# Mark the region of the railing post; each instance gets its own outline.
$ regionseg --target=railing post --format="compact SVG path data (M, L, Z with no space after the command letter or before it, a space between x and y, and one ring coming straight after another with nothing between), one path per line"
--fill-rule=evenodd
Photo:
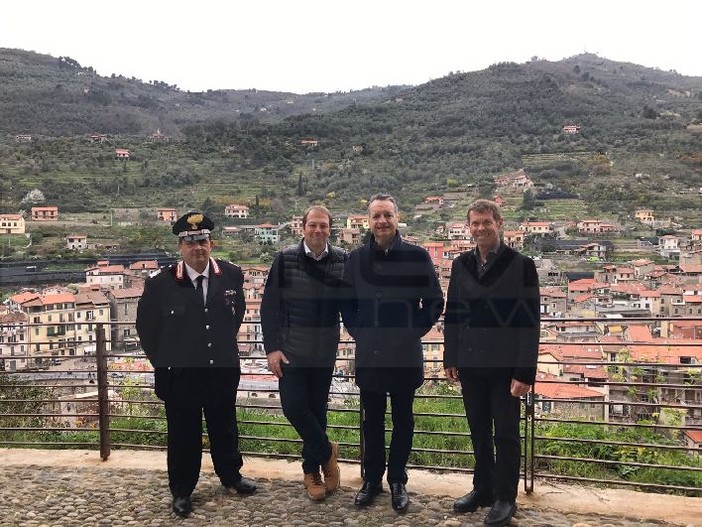
M365 472L364 457L365 444L364 437L363 425L364 417L364 408L359 394L359 434L360 442L359 446L360 466L360 475L362 479L366 479L364 477Z
M109 415L109 397L107 377L107 367L105 328L101 322L96 325L96 349L97 371L98 401L98 414L100 449L100 456L103 461L107 460L110 454Z
M534 488L534 454L535 450L534 439L535 428L534 411L534 401L535 397L534 386L532 385L531 390L525 395L525 443L524 468L524 489L527 494L533 493Z

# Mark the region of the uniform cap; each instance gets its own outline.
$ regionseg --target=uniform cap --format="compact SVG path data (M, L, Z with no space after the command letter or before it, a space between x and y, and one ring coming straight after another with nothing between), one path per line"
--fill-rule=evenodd
M204 235L208 236L214 228L214 222L203 213L195 211L190 211L177 220L173 226L172 231L181 238L187 238L190 240L196 240L205 239Z

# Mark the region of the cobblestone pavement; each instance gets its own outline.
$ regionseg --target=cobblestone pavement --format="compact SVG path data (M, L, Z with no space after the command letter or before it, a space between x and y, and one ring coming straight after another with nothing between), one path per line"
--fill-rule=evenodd
M487 508L475 513L459 515L452 512L453 497L430 495L413 491L411 481L409 485L411 504L407 514L399 515L391 509L389 492L382 493L371 507L359 511L352 504L356 489L346 485L322 502L311 502L306 496L299 480L256 478L260 489L253 495L244 497L226 492L211 471L204 471L193 495L194 512L187 520L176 517L171 511L171 499L166 483L164 470L154 469L119 468L105 464L92 467L32 465L32 450L25 450L28 465L0 465L0 526L70 527L77 526L243 526L368 527L393 526L420 527L425 526L466 527L481 526ZM569 513L522 503L511 525L517 527L535 526L550 527L617 527L634 525L644 527L681 525L658 520L646 520L588 513Z

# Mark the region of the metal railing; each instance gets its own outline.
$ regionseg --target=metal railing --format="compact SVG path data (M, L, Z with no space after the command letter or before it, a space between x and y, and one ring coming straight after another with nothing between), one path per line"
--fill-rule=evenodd
M702 496L702 440L694 438L702 435L702 364L693 360L680 364L580 358L543 363L542 368L556 368L562 373L573 367L586 372L538 380L538 388L522 400L522 473L525 491L532 492L536 478L578 481L613 486L626 486L655 491ZM105 461L113 448L165 449L166 424L162 404L153 393L153 374L142 352L111 351L103 323L96 323L96 356L82 357L44 357L49 369L8 372L0 376L0 446L10 447L96 448ZM415 439L409 467L471 473L473 464L470 437L458 387L443 380L441 359L427 359L425 385L418 391L415 402ZM275 379L261 368L252 380L244 369L239 388L238 407L241 447L244 455L299 459L300 440L282 414ZM362 431L363 410L354 387L350 355L345 367L335 373L330 394L328 434L341 444L344 461L361 464L363 442ZM557 346L589 346L596 349L610 348L612 343L557 341ZM608 378L586 377L588 369L604 368ZM702 346L694 342L679 342L680 348L690 347L690 357ZM616 343L622 350L631 345L657 346L649 342L633 343ZM51 360L63 361L63 365L51 365ZM630 318L617 323L639 322ZM243 358L255 364L256 357ZM548 385L562 390L547 390Z

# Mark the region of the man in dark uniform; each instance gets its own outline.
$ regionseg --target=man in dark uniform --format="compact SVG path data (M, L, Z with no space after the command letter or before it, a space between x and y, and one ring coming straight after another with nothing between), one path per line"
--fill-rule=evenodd
M340 470L337 462L338 444L329 440L327 434L327 404L340 333L339 315L342 290L342 275L347 256L344 250L328 243L332 219L329 209L319 205L308 208L302 219L303 237L299 244L287 247L276 256L267 279L261 307L261 322L269 368L279 380L281 404L284 414L304 441L302 448L304 483L309 498L316 501L325 499L327 492L334 492L340 485Z
M448 292L445 319L445 342L444 365L447 378L460 381L466 413L474 449L475 465L472 491L454 502L455 512L474 512L480 507L492 507L483 522L490 527L507 526L515 512L520 460L520 397L528 393L535 380L540 329L539 316L539 280L533 260L506 246L499 238L503 220L498 204L487 200L478 200L469 207L467 214L468 226L477 246L474 250L461 254L453 263Z
M424 377L421 339L439 318L444 304L442 291L430 256L423 248L403 241L398 230L398 209L395 199L390 195L379 194L372 197L369 206L369 222L371 233L365 245L351 252L344 274L344 281L350 289L350 300L344 302L342 313L344 323L356 342L356 379L364 412L364 483L355 498L355 506L367 506L382 490L382 480L385 469L385 415L388 393L391 401L393 427L387 466L387 480L390 486L392 507L396 512L405 513L409 504L406 467L411 450L414 429L413 406L415 390L421 386Z
M136 326L144 350L155 369L155 393L165 404L168 429L167 454L169 485L173 498L173 511L180 516L188 516L192 510L191 495L199 477L202 453L202 416L204 412L215 472L224 486L241 494L251 494L257 486L239 473L244 461L239 451L235 403L240 374L239 358L236 337L245 313L242 272L239 266L209 257L213 246L210 234L215 224L202 213L188 212L173 225L173 233L179 236L178 246L182 260L148 279L138 305Z

